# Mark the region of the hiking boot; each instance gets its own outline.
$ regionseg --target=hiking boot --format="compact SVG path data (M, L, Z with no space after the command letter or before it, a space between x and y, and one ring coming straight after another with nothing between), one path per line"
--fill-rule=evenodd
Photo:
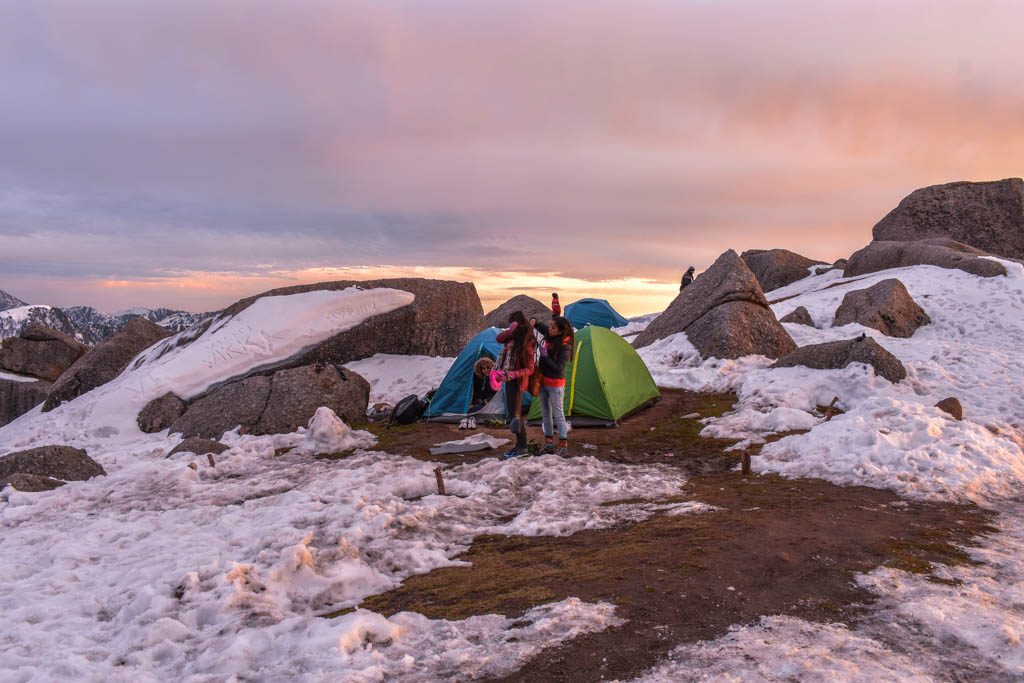
M543 454L555 454L556 450L553 439L552 437L545 437L545 444L543 450Z
M504 455L504 459L507 460L527 456L530 454L528 448L524 447L525 448L514 448L505 452Z
M565 457L569 456L569 449L567 440L560 440L558 448L556 452L558 456Z

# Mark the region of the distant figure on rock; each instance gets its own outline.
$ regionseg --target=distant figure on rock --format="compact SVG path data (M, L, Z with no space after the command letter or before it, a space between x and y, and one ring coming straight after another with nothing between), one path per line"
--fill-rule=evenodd
M694 280L694 276L695 268L691 265L684 274L681 283L679 292L682 292L688 285L692 284Z
M496 335L496 341L504 345L499 355L494 372L498 380L504 383L506 406L510 417L509 421L510 429L516 438L515 446L504 454L506 459L528 455L526 435L526 422L522 415L522 402L530 377L534 371L536 362L535 357L536 342L533 329L521 311L516 311L509 316L509 328Z
M559 296L557 292L553 292L552 295L551 308L553 316L558 317L562 315L562 311L559 299Z

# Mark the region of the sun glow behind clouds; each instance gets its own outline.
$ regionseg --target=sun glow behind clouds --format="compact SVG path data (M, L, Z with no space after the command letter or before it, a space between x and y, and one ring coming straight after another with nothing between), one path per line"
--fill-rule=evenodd
M624 315L631 316L663 310L677 293L677 286L639 278L625 278L593 281L556 274L515 271L492 272L470 267L403 267L382 265L377 266L342 268L314 268L292 271L270 271L262 275L244 275L232 273L185 272L140 279L109 279L96 281L94 289L116 294L118 301L130 301L151 306L187 303L192 310L219 309L241 298L274 288L331 280L363 280L404 277L429 278L474 283L486 313L517 294L526 294L548 304L551 292L558 292L563 305L584 297L606 298Z

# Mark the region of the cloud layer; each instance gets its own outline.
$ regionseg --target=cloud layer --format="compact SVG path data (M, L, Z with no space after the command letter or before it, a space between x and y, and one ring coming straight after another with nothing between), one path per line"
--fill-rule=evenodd
M844 256L868 241L872 224L915 187L939 182L1019 176L1024 155L1024 55L1016 44L1024 7L1014 2L614 2L248 3L59 3L15 0L0 9L0 286L27 300L112 307L140 304L214 308L262 286L335 269L473 274L484 292L501 292L513 272L529 287L560 281L628 298L630 313L662 304L685 265L707 266L724 248L787 247L824 260Z

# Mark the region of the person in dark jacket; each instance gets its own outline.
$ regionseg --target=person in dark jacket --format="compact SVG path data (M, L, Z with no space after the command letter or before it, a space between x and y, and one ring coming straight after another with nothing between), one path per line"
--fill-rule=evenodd
M681 281L680 292L681 292L688 286L694 282L694 276L695 268L691 265L684 274Z
M522 402L529 380L535 369L535 357L536 343L532 326L521 311L515 311L509 317L509 328L499 333L495 339L504 345L496 365L496 372L500 380L504 382L506 405L510 415L510 428L516 437L515 447L505 453L506 459L528 455L526 435L526 421L522 415Z
M542 382L539 398L542 410L542 426L545 438L545 453L557 453L562 456L568 455L567 426L564 408L565 374L566 365L573 359L574 349L574 333L572 324L564 317L555 316L549 324L534 321L536 329L544 335L544 341L540 347L539 369L542 376ZM557 452L554 445L554 427L558 430L559 443Z
M469 412L474 413L482 409L493 397L498 392L490 386L490 374L494 367L494 361L491 357L483 356L474 364L473 383Z

